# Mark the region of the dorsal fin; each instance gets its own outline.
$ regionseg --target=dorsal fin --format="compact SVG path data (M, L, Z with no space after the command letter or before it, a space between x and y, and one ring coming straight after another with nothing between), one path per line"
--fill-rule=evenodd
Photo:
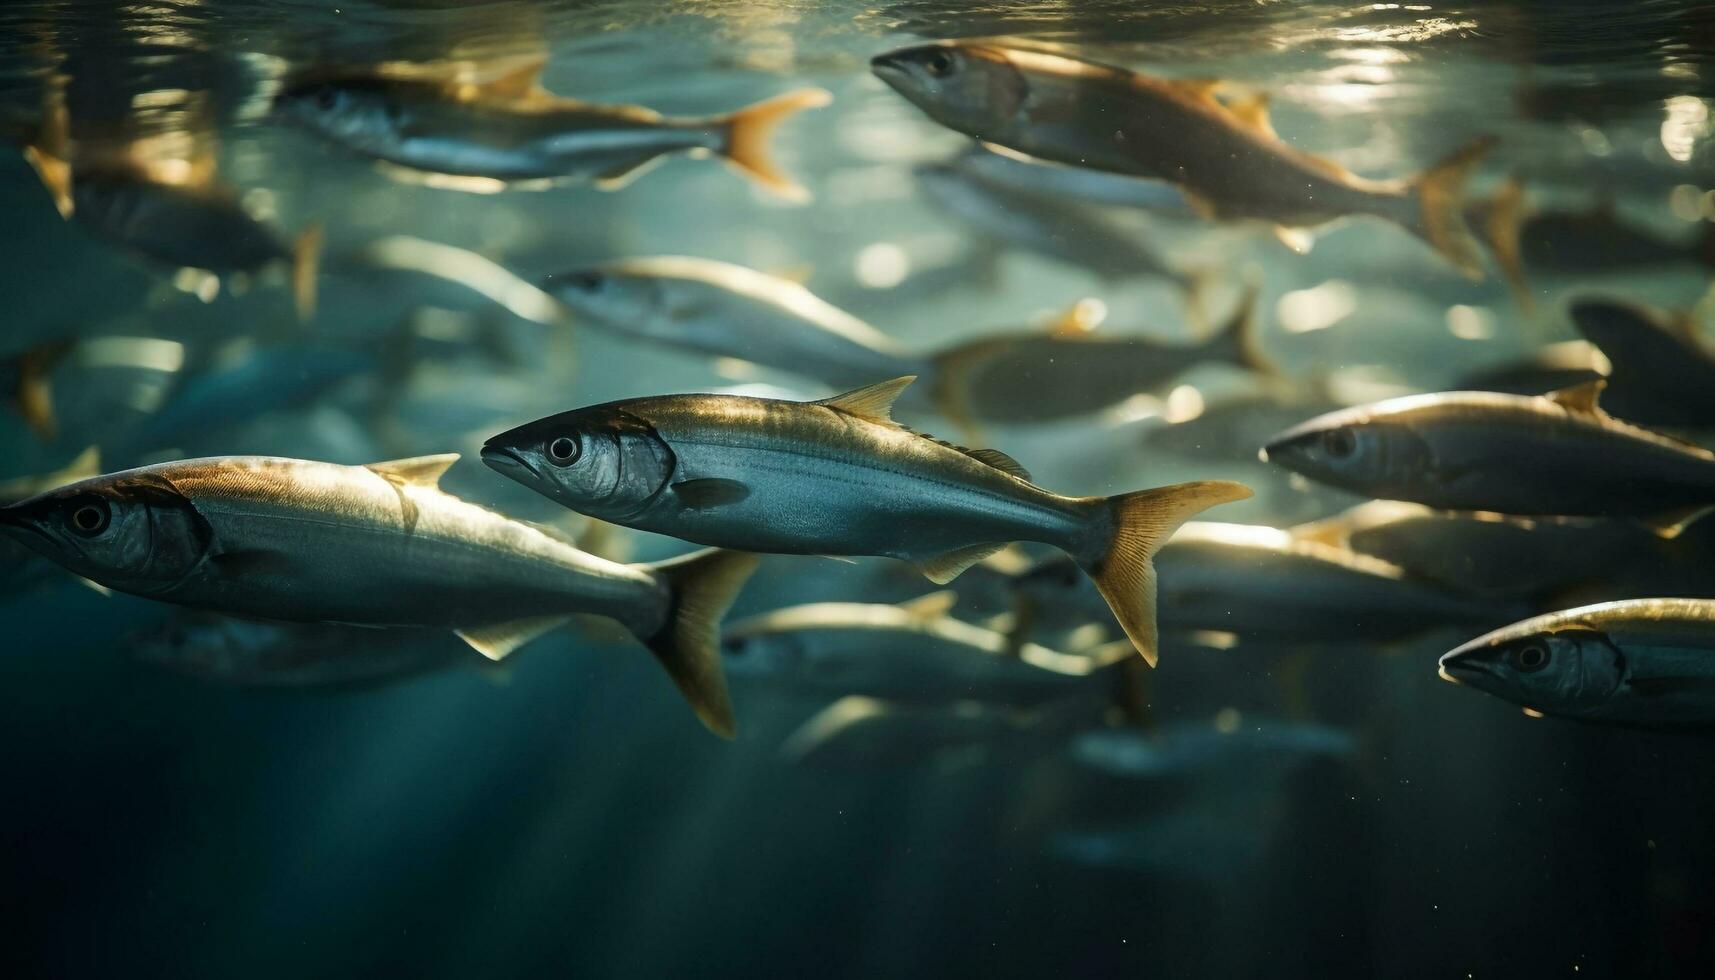
M1224 80L1216 78L1179 78L1177 79L1157 79L1160 83L1190 98L1213 101L1216 92L1226 84Z
M540 77L546 62L546 56L537 56L519 60L505 67L494 75L471 82L468 89L485 96L499 98L528 98L541 92Z
M916 375L909 375L852 390L814 403L869 421L886 424L894 424L891 415L891 408L901 393L916 379Z
M1088 336L1104 321L1107 311L1105 304L1094 298L1087 297L1076 302L1060 315L1050 322L1048 329L1050 336L1068 339L1074 339Z
M1252 131L1273 138L1277 136L1269 117L1269 96L1258 91L1224 103L1226 109L1233 118Z
M456 452L415 457L367 464L366 468L393 482L430 487L438 486L439 478L461 457Z
M1590 381L1548 393L1545 397L1570 412L1577 414L1599 416L1603 414L1599 405L1599 397L1606 385L1606 379L1598 378Z
M1033 478L1028 470L1014 459L1000 450L988 448L978 449L970 449L958 447L969 457L1022 480L1029 481Z
M949 589L926 594L898 604L898 608L903 611L914 621L923 622L936 620L948 614L958 600L958 592Z

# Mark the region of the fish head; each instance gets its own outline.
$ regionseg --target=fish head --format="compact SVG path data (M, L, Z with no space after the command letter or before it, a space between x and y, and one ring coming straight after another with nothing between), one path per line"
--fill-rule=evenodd
M361 80L308 79L285 86L274 98L275 113L319 133L360 146L376 145L396 136L403 125L403 105L391 87L379 81Z
M481 450L481 459L493 469L580 513L624 523L658 498L672 478L677 461L673 452L651 424L615 405L602 405L558 414L509 430L490 439Z
M978 138L986 138L1015 117L1028 95L1028 81L1002 48L951 41L939 41L901 48L874 57L871 62L872 72L937 122Z
M1625 657L1604 631L1554 614L1525 621L1485 635L1444 655L1440 661L1441 676L1519 705L1542 710L1575 713L1601 707L1611 701L1625 679Z
M163 596L178 587L212 550L213 529L190 501L161 475L146 471L130 471L82 481L0 508L0 533L79 575L115 590L149 596Z
M1418 485L1436 469L1432 446L1412 426L1400 419L1362 407L1325 414L1279 434L1263 448L1260 458L1322 483L1383 498Z
M651 326L675 318L670 292L660 278L611 266L594 266L549 276L542 284L542 289L577 314L586 316L600 323L637 332L651 333Z

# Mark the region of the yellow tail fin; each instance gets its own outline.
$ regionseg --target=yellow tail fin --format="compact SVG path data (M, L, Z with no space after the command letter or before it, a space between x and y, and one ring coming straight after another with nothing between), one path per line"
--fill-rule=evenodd
M324 240L324 230L319 222L308 226L299 234L293 244L291 276L295 308L301 321L307 321L313 318L315 312L320 254Z
M757 555L711 549L648 566L666 579L672 594L668 617L656 635L643 638L705 726L725 739L734 738L736 727L719 651L720 621L759 562Z
M1525 276L1521 248L1521 230L1526 211L1525 189L1521 180L1515 176L1508 179L1484 208L1482 233L1522 309L1527 313L1533 312L1534 304Z
M1211 341L1230 364L1261 375L1270 376L1279 374L1278 368L1262 349L1259 340L1259 320L1258 309L1261 286L1257 276L1248 276L1244 286L1244 290L1226 325L1215 334Z
M1416 178L1412 185L1420 207L1419 223L1415 227L1435 248L1469 278L1480 280L1483 276L1481 256L1463 217L1464 186L1475 167L1497 141L1493 136L1483 136L1459 149Z
M786 199L801 202L809 200L809 192L776 166L769 151L773 131L788 117L806 109L822 107L832 102L832 94L820 88L805 88L786 93L733 112L726 120L727 138L724 154L734 165L768 189Z
M1253 491L1241 484L1224 481L1201 481L1173 485L1106 498L1112 535L1076 559L1093 580L1135 648L1151 666L1157 664L1156 585L1152 556L1180 525L1211 506L1249 498Z

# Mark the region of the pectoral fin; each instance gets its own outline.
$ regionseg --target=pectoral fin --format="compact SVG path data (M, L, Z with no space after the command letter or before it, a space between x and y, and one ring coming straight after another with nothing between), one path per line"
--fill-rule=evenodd
M500 661L514 651L549 631L566 623L570 617L550 616L523 619L455 631L457 636L490 661Z
M680 482L672 485L672 492L684 507L694 510L705 510L740 502L749 496L750 488L742 482L724 479L708 478Z
M922 560L916 563L925 576L937 585L945 585L957 578L965 570L1006 547L1007 542L975 545Z

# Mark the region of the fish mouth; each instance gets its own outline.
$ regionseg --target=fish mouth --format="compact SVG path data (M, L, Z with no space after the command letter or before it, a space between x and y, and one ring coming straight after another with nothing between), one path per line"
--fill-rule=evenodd
M482 447L479 454L481 460L492 469L520 482L525 482L540 478L534 468L522 457L513 451L504 447L489 444Z
M0 533L8 536L27 546L32 538L38 538L52 545L57 545L56 539L39 526L37 522L23 515L18 505L0 507Z
M1488 649L1488 645L1481 640L1477 640L1459 647L1443 655L1438 662L1438 675L1444 680L1460 685L1475 684L1483 678L1492 675L1484 662L1473 655Z
M884 53L873 57L870 61L871 73L896 88L909 77L909 71L903 64L898 61L894 53Z

